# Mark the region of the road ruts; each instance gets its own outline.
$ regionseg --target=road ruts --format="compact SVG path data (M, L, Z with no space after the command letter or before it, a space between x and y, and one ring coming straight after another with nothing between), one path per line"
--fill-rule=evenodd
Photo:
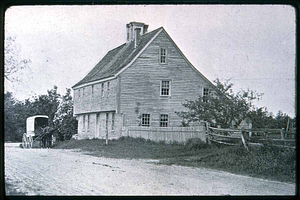
M114 159L90 156L78 151L53 149L20 149L17 144L9 143L5 145L5 177L20 190L30 195L138 195L295 195L295 184L285 183L238 175L221 171L203 168L196 168L172 165L173 166L162 165L158 165L145 160L138 160Z

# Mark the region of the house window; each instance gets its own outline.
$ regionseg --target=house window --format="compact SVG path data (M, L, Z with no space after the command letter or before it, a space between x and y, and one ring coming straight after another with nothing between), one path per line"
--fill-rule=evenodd
M114 130L115 117L115 113L112 113L112 128L110 129Z
M107 82L107 96L109 96L110 90L110 82Z
M92 85L92 96L93 98L94 90L94 85Z
M104 83L102 83L101 86L101 97L104 97Z
M160 48L160 62L161 64L165 64L166 62L166 54L167 52L165 48Z
M168 115L166 114L162 114L160 118L160 127L168 127Z
M85 88L83 88L83 97L85 94Z
M160 95L163 96L170 96L170 81L163 80L162 82L161 80L161 91Z
M150 126L150 114L142 114L142 121L141 125L144 126Z
M203 102L207 103L208 102L208 98L211 94L211 90L208 88L203 88Z
M80 98L80 88L78 91L78 95Z

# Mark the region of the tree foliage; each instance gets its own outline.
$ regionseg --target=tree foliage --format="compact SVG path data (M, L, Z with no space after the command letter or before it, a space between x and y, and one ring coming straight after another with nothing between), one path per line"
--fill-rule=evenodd
M5 44L4 55L5 59L4 68L4 78L9 81L19 81L19 79L13 76L16 72L27 67L28 67L28 65L31 61L28 59L21 59L20 56L20 50L18 47L15 42L16 38L11 37L7 37L5 40Z
M71 89L67 89L66 95L62 96L62 100L59 105L55 114L53 121L54 125L58 130L58 137L62 140L70 139L74 133L77 133L77 121L75 117L73 115L73 102L71 94Z
M249 112L254 109L253 102L254 100L258 99L263 95L258 93L251 90L243 90L236 93L232 93L232 88L233 84L228 82L229 80L222 84L217 78L214 82L216 87L211 91L210 95L204 97L200 96L195 100L188 100L182 105L188 110L186 111L177 112L178 115L184 118L184 120L188 122L199 121L203 120L209 122L213 125L220 125L224 128L228 128L234 124L237 126L245 119L247 119Z
M23 101L19 101L14 98L12 92L7 92L5 95L4 105L5 115L5 141L21 141L22 135L26 130L26 119L31 116L38 115L47 115L49 118L48 125L55 129L56 129L55 136L58 136L60 140L69 139L73 134L77 133L77 122L75 117L73 117L73 103L72 98L70 94L70 89L67 89L67 93L63 96L60 95L57 90L57 86L54 86L53 88L47 91L47 95L41 95L32 97L27 99Z

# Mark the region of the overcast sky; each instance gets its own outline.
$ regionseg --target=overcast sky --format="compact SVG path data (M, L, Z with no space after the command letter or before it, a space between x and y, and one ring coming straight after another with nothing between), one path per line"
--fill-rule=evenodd
M5 87L8 91L12 91L18 99L22 100L33 95L46 94L47 90L57 85L61 94L65 94L65 88L70 88L84 77L102 58L108 51L126 42L126 24L132 21L144 22L149 25L149 31L163 26L168 33L192 64L211 81L219 78L222 82L229 78L234 85L234 91L249 88L265 94L261 100L255 106L266 106L270 112L276 113L281 110L291 116L295 116L295 11L293 7L282 5L209 5L172 5L142 6L124 5L122 6L21 6L9 8L5 14L5 36L16 37L15 45L20 49L20 58L32 60L28 68L14 75L21 79L21 83L5 83Z

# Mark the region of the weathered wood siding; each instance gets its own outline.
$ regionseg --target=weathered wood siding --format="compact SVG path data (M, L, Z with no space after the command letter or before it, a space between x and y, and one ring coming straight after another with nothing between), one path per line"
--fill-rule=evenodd
M122 114L119 114L115 113L114 116L114 121L112 118L114 112L101 112L99 113L95 113L81 114L77 116L78 122L78 138L81 139L89 139L96 138L105 139L106 137L106 130L108 133L109 139L119 138L122 134L123 121L123 117ZM108 116L108 119L105 118ZM107 119L107 124L106 122Z
M161 32L158 36L139 57L132 65L120 74L120 112L124 114L124 126L139 126L140 114L150 114L150 126L156 127L160 127L160 114L169 114L169 126L180 126L182 120L174 111L181 111L185 108L181 105L187 99L192 100L197 98L199 94L202 94L203 87L210 87L211 85L207 82L189 66L187 62L172 43L164 32ZM160 96L160 84L162 80L171 80L171 96ZM159 64L159 50L162 46L167 49L167 64Z
M114 80L106 81L104 83L104 94L103 98L101 95L102 91L102 83L98 83L74 90L74 114L76 115L86 113L96 112L107 111L116 110L117 108L117 99L118 83L119 83L117 79L112 79ZM109 93L108 90L108 81L109 83ZM84 94L83 92L84 89Z

